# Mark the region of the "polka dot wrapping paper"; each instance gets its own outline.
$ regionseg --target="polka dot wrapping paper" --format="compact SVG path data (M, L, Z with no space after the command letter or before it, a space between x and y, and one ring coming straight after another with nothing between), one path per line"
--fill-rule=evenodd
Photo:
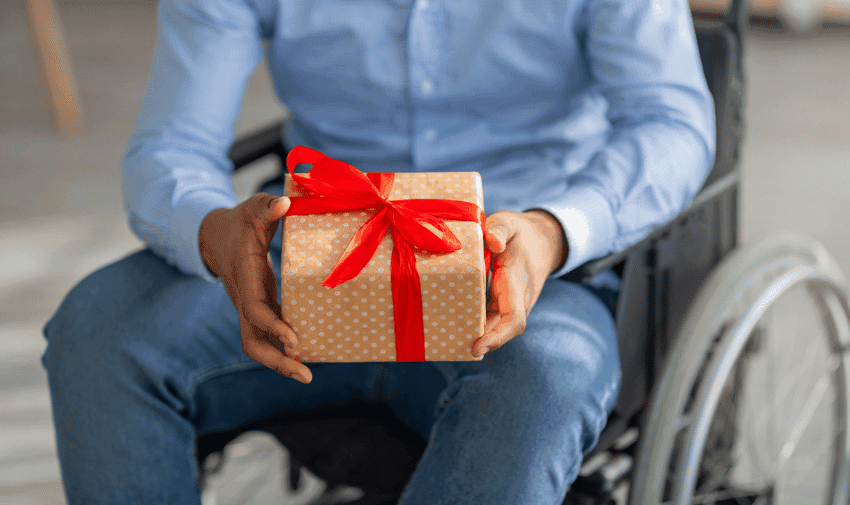
M286 216L283 222L282 280L282 317L294 330L301 341L288 354L302 362L343 362L396 361L396 351L392 289L390 275L393 241L389 232L384 235L374 255L358 276L333 288L322 285L358 229L374 215L374 210ZM455 361L476 360L471 353L472 342L483 334L485 322L485 290L486 276L482 230L477 222L444 220L447 226L461 242L462 248L456 252L436 253L414 249L421 286L425 361ZM389 200L431 198L466 201L483 208L482 186L479 173L396 173ZM307 192L287 175L284 193L289 196L307 196Z

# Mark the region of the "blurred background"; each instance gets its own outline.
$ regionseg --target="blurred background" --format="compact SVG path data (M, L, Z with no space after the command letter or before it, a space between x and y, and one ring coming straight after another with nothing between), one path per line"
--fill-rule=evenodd
M45 345L40 329L66 293L85 274L142 246L127 228L121 195L119 163L142 99L156 34L154 0L85 1L5 0L0 3L0 227L0 504L64 504L60 480L45 376L39 360ZM756 0L745 55L748 93L745 115L747 125L743 164L741 235L744 241L782 229L804 232L823 242L846 273L850 273L850 120L850 6L849 0ZM265 67L254 74L244 101L238 131L244 133L286 113L273 96ZM276 169L269 163L236 178L237 189L243 198ZM692 7L707 16L726 6L724 0L692 0Z

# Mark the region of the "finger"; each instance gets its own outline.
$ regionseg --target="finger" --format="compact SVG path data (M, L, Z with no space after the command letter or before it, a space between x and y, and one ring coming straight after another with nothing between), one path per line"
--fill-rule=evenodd
M277 284L272 266L270 254L264 253L261 260L259 255L251 255L245 258L244 262L239 272L243 303L242 308L243 316L253 325L258 327L267 334L274 335L274 340L288 346L297 345L298 340L296 334L286 323L281 320L281 309L277 299Z
M498 323L501 319L501 314L497 312L487 313L484 331L482 336L492 331L493 329Z
M526 326L526 315L525 298L520 280L506 268L500 268L494 275L494 281L491 287L496 304L497 313L490 313L487 326L493 326L484 335L473 343L472 354L477 357L499 348L505 343L523 332Z
M491 296L493 295L488 295L487 299L486 310L487 314L490 315L489 314L494 312L498 313L498 304L496 300Z
M292 358L285 355L282 351L267 340L263 339L249 340L243 344L243 350L247 356L267 367L284 376L292 378L306 384L312 382L312 373L306 366Z
M518 336L525 330L526 324L526 320L525 316L518 312L508 312L489 317L487 326L493 326L490 331L473 343L472 354L476 357L482 356L499 348L512 339Z
M267 253L266 258L266 269L263 276L264 282L264 289L267 296L266 300L276 314L280 317L282 314L281 304L278 300L278 295L277 282L274 275L274 270L272 262L271 255Z
M485 228L483 237L485 246L493 253L498 254L504 251L506 245L506 241L500 237L495 236L489 229Z
M483 336L490 332L501 319L501 315L497 312L491 312L487 311L484 330L482 336L475 340L470 348L471 355L477 360L482 359L483 355L490 351L489 347L479 345Z
M293 329L279 318L266 303L259 301L248 301L245 306L243 315L247 322L265 335L267 335L285 347L293 347L298 345L298 338Z

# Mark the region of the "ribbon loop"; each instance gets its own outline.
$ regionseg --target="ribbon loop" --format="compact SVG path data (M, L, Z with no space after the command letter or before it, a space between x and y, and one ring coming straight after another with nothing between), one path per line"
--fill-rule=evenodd
M379 205L385 201L375 184L362 172L349 164L328 157L318 151L302 146L297 146L287 156L287 169L292 177L310 191L315 194L344 201L368 203L374 205ZM300 163L313 164L309 177L293 173L295 166Z

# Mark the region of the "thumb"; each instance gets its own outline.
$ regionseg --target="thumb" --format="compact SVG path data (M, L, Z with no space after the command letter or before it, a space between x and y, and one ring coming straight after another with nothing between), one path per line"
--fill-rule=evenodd
M291 201L288 197L282 196L274 199L270 202L269 206L269 210L271 214L275 220L281 218L287 213L291 205Z
M498 254L503 252L512 234L510 225L498 214L494 214L487 219L484 231L484 239L488 249L492 252Z
M263 226L271 224L280 219L286 214L289 209L291 201L288 197L279 197L269 194L263 193L255 196L255 214L259 219Z
M286 197L277 197L273 195L265 193L260 193L250 198L243 207L243 222L264 236L265 236L267 245L271 240L279 227L281 218L286 214L290 206L290 199Z

